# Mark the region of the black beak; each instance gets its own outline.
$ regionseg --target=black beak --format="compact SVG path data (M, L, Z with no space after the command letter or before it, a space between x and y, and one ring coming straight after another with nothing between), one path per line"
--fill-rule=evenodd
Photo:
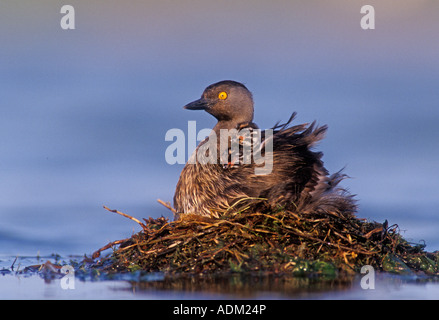
M208 108L208 106L207 102L204 98L200 98L200 99L194 101L188 104L183 107L184 109L193 110L204 110Z

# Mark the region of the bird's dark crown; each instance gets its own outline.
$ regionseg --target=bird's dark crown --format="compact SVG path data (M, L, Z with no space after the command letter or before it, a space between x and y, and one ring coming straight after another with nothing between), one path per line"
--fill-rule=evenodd
M190 103L185 106L186 109L195 110L204 110L214 116L220 122L226 122L236 124L252 121L254 111L252 93L241 83L230 80L225 80L209 85L204 91L201 98Z

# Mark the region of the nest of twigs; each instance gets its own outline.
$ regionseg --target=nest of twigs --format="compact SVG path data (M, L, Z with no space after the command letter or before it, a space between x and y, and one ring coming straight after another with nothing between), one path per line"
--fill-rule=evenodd
M110 265L105 268L109 271L130 271L137 270L171 272L207 273L214 272L292 272L296 274L320 274L333 275L341 272L358 272L363 265L370 265L379 270L398 272L422 271L429 274L438 274L439 266L439 254L423 252L425 245L413 245L404 240L399 233L397 225L388 225L387 220L383 223L372 222L334 212L330 213L309 213L303 214L287 210L279 210L275 212L252 212L248 210L231 210L225 213L219 218L212 218L195 215L186 215L176 221L169 221L164 217L146 219L142 222L123 213L105 208L134 220L141 226L142 230L128 239L114 241L94 253L95 259L103 249L113 248Z

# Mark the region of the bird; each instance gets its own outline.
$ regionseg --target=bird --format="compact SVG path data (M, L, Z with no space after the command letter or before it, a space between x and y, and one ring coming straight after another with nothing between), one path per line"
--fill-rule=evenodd
M322 152L313 151L313 147L323 138L327 130L327 125L318 126L315 121L310 124L291 125L297 113L293 112L288 121L282 124L277 123L269 130L261 130L254 122L254 103L252 94L243 83L231 80L223 80L208 86L203 92L201 98L185 105L183 109L194 110L203 110L215 117L217 121L211 132L195 149L181 172L174 195L174 220L196 215L217 218L229 212L230 208L246 205L265 210L293 210L304 214L309 213L355 215L357 207L354 197L345 189L339 186L340 181L347 177L342 170L330 175L322 160ZM254 161L244 161L246 146L263 156L264 163ZM226 138L221 138L224 132L230 133ZM239 147L232 148L233 142Z

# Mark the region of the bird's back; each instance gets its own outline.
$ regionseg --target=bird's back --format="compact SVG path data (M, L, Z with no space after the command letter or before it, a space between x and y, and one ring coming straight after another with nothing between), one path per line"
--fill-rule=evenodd
M283 208L298 210L302 212L313 211L341 211L349 213L355 213L355 204L351 196L336 185L344 177L340 172L330 177L321 160L322 154L311 150L313 146L324 137L327 127L303 124L294 126L289 126L295 115L294 113L286 124L274 126L272 135L262 132L261 150L265 163L235 163L225 165L220 163L208 164L195 163L186 165L181 174L174 197L174 206L179 215L189 213L203 215L217 216L226 211L237 203L244 203L250 205L263 206L272 210ZM270 168L270 172L266 174L256 174L254 170L264 166ZM239 130L246 129L255 130L256 126L252 123L239 125ZM271 143L271 148L266 147Z

